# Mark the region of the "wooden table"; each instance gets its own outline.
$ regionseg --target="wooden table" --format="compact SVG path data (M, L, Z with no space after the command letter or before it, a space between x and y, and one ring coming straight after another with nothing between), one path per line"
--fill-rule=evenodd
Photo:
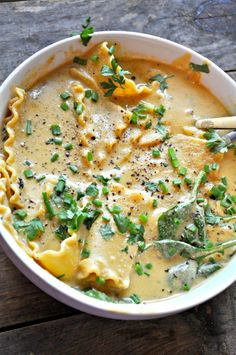
M0 252L0 354L177 354L236 354L235 326L236 302L236 285L230 287L224 292L208 302L186 312L163 319L147 321L117 321L94 317L72 309L54 300L31 284L13 265L1 250ZM72 31L80 31L81 24L89 14L92 18L96 30L124 30L144 32L167 38L193 48L213 61L236 79L236 0L212 0L204 2L197 0L115 0L111 1L99 0L57 0L35 0L33 1L0 1L0 83L4 80L11 71L26 58L48 44L69 36Z

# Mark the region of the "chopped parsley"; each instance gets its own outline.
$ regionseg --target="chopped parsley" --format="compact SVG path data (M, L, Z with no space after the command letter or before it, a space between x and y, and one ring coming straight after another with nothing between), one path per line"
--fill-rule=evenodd
M101 82L100 84L104 90L108 90L107 91L104 96L111 96L117 87L116 82L121 88L125 83L125 79L124 75L126 74L130 74L128 70L120 69L117 73L118 64L115 58L114 57L111 61L111 67L104 65L101 68L101 75L105 76L106 77L112 77L108 79L108 82Z
M23 233L28 237L26 238L30 241L33 241L35 238L40 236L45 230L43 225L39 218L35 218L27 222L20 220L13 223L14 228L18 231L19 230L23 230Z
M211 129L204 133L204 137L207 141L206 144L210 151L214 153L219 153L217 152L223 153L227 152L230 147L231 149L234 145L230 142L225 139L218 134L215 130Z
M110 224L108 223L105 224L100 226L99 231L101 235L104 240L110 240L115 233L114 232L112 229Z
M167 88L168 90L168 86L167 79L168 79L172 77L173 77L173 75L165 76L160 75L162 74L158 74L154 76L149 79L151 82L156 81L160 83L160 88L161 92L164 92Z
M82 42L84 46L87 46L92 37L93 32L94 34L94 29L91 25L90 27L91 19L92 18L88 17L87 16L85 25L82 25L83 29L80 34L80 37Z
M170 138L169 132L165 125L162 123L161 119L158 119L156 127L155 126L156 131L160 133L161 137L161 141L163 142L168 139Z

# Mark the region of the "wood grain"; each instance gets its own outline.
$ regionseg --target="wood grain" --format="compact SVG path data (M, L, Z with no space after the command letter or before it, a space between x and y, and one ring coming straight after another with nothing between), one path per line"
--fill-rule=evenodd
M220 295L216 304L209 305L209 302L193 310L163 319L146 321L118 321L98 318L83 314L74 315L70 317L8 331L0 334L0 339L1 349L3 354L49 354L53 353L58 354L112 354L156 354L208 354L222 354L226 355L230 354L234 354L234 345L232 339L235 323L231 322L231 326L228 325L234 316L230 319L226 319L225 314L227 310L225 302L225 298L231 298L229 289L225 294ZM227 327L225 322L229 322Z
M236 32L228 33L210 32L202 29L198 24L201 18L196 22L198 6L203 2L199 0L177 0L173 1L163 0L133 0L129 1L123 0L106 2L106 0L83 0L79 1L73 0L38 0L34 1L25 1L1 3L0 8L1 23L0 30L0 47L3 54L1 60L0 82L22 61L41 48L53 42L69 36L72 31L80 31L81 25L87 15L91 15L96 30L124 30L144 32L167 38L191 47L215 62L225 70L236 69ZM218 6L220 10L216 17L226 19L230 15L236 21L236 10L232 14L232 8L222 5ZM215 17L211 14L211 21Z
M128 322L99 319L76 311L54 300L36 288L15 268L2 251L0 253L0 354L82 354L124 354L128 353L147 354L214 354L235 355L236 343L234 336L236 323L236 285L232 286L220 295L200 306L178 315L159 320ZM236 74L236 4L234 0L221 1L179 0L172 1L164 0L115 0L108 2L104 0L56 0L35 0L31 1L0 1L0 45L1 51L0 74L0 83L21 62L36 51L53 42L69 36L72 31L80 31L81 24L87 16L91 14L96 30L124 30L144 32L164 37L186 45L198 51L220 65L236 81ZM233 25L223 26L224 21Z

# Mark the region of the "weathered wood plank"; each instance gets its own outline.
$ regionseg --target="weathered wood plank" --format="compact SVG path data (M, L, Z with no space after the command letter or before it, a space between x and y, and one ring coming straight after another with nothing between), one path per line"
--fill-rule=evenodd
M63 316L75 313L77 311L60 303L51 298L37 288L20 273L2 251L0 251L0 316L0 328L10 326L14 324L29 322L36 319L43 319L60 315Z
M36 0L31 2L25 1L6 3L0 3L0 46L2 54L1 59L0 82L24 59L46 45L70 35L72 31L80 31L81 24L88 15L92 16L95 30L124 30L144 32L164 37L191 47L214 61L225 70L236 69L236 26L234 26L236 18L236 4L233 0L231 6L226 6L221 2L209 16L209 21L214 21L214 15L219 23L218 27L211 26L211 32L201 27L202 21L206 21L207 14L198 14L197 10L202 0L177 0L173 1L163 0L154 1L146 0L135 0L129 1L123 0L108 2L104 0L78 1L74 0L68 1L61 0L55 1ZM225 33L217 32L219 27L229 20L230 15L232 24L230 32ZM198 22L195 21L198 16Z
M83 314L74 315L68 318L43 323L31 326L5 332L0 334L0 349L2 354L26 354L30 353L43 354L48 354L52 353L61 354L76 354L80 353L91 354L122 354L130 353L143 354L218 354L233 355L235 350L231 335L233 334L235 323L235 316L232 315L231 319L225 319L225 315L228 310L224 300L231 297L229 289L227 292L218 297L210 304L209 302L195 309L184 313L163 319L146 321L138 321L134 322L128 321L118 321L98 318Z

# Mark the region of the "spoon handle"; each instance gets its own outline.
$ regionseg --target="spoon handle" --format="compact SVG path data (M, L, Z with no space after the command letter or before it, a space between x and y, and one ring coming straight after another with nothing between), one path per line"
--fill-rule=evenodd
M212 128L213 129L236 129L236 116L232 116L228 117L210 118L205 119L201 119L197 120L195 124L197 128L208 129Z

